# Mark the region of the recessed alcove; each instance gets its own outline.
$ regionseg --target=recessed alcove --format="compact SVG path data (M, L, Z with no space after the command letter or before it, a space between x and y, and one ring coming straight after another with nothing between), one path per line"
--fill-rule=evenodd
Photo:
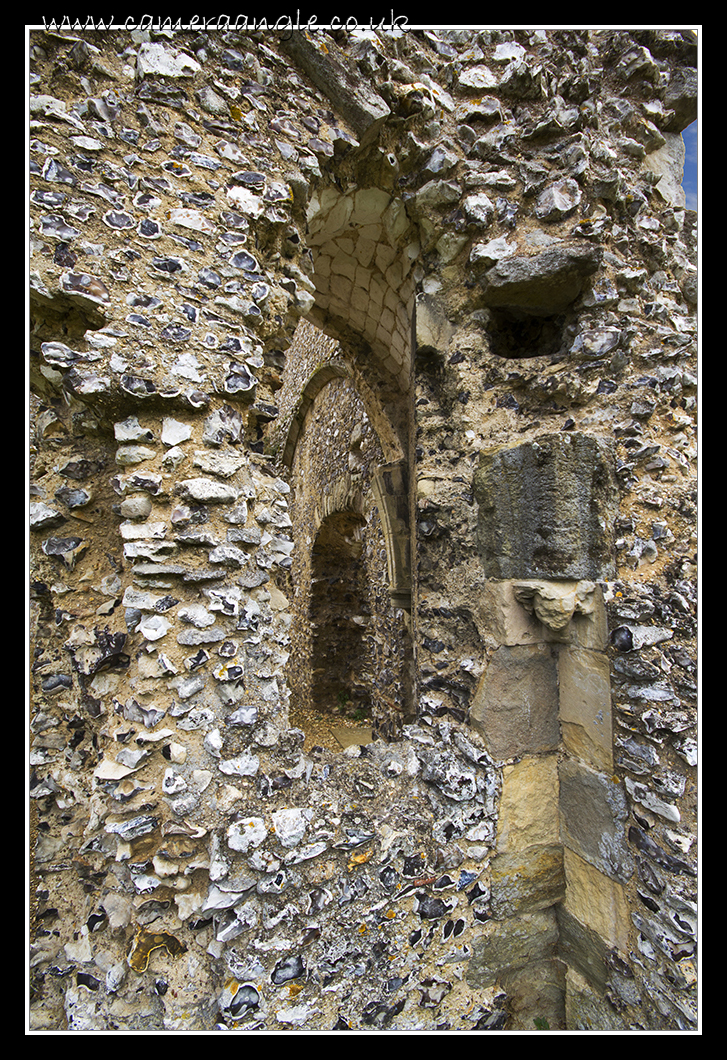
M371 609L368 602L369 593L363 554L365 521L354 513L342 511L328 516L322 523L311 552L311 586L309 611L311 635L311 704L315 710L335 720L342 719L362 727L371 725L374 656L371 631Z
M566 336L564 332L564 318L560 316L538 316L512 309L492 309L487 331L489 339L491 352L497 356L507 359L537 357L558 357L566 352Z
M408 502L408 475L388 413L377 401L370 364L367 377L353 349L328 337L306 320L296 332L294 355L307 369L298 379L294 397L284 389L281 402L288 425L280 444L284 464L289 468L291 532L295 542L291 571L293 621L287 675L291 690L290 724L306 733L306 744L340 751L351 742L367 743L373 738L396 739L412 711Z

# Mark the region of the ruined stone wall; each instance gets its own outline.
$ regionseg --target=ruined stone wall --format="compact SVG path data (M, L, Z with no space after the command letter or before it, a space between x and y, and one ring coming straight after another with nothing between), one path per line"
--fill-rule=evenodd
M119 1029L693 1029L696 1024L696 218L685 210L678 179L682 129L696 117L696 45L689 31L493 30L283 33L149 29L30 32L30 373L32 393L31 577L32 1029ZM340 752L314 744L291 719L302 705L315 707L316 580L342 541L343 575L365 554L356 614L373 633L361 668L373 687L375 741ZM331 631L346 601L332 592L325 610Z

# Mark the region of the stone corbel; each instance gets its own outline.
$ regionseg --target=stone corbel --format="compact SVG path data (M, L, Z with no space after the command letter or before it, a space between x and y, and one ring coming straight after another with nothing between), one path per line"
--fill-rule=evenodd
M596 603L596 582L583 580L575 581L560 581L529 580L513 582L514 595L519 604L532 614L558 637L564 636L575 614L587 616L594 614Z

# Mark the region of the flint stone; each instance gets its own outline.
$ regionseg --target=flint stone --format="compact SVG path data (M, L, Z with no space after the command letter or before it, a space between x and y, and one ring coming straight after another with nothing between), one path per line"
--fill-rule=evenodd
M211 504L216 503L234 503L238 496L238 491L233 487L204 478L197 478L181 481L180 486L180 493L183 499L191 503L202 504L207 503Z
M30 504L29 508L30 516L30 529L38 531L57 525L65 520L65 516L60 512L51 508L42 502L35 502Z
M535 207L535 213L538 218L552 221L561 219L571 213L579 204L581 197L581 191L576 181L570 178L565 178L544 189L537 199Z
M219 767L221 772L229 775L248 776L254 775L258 772L259 764L258 756L242 754L234 758L221 761Z
M159 820L155 817L146 815L142 815L125 821L105 824L105 831L119 835L123 841L129 842L143 835L148 834L156 829L159 824Z
M188 440L192 432L191 427L187 424L185 424L171 418L165 418L163 421L161 438L163 443L170 448L176 446L181 442Z
M497 84L497 78L490 69L484 66L477 66L464 70L459 76L458 81L459 87L464 90L479 94L490 89L496 88Z
M422 775L423 779L433 784L447 797L456 801L469 801L477 795L477 778L474 771L463 769L454 757L443 754L437 754L423 764Z
M226 636L226 631L220 627L214 625L205 630L192 628L179 633L176 639L180 645L191 646L212 643L216 643L224 640Z
M183 53L167 49L163 44L146 42L140 46L136 62L137 74L140 79L150 76L156 76L173 78L192 77L201 70L199 63Z
M227 840L229 848L246 854L252 848L258 847L265 839L267 835L267 829L262 818L253 817L244 819L231 824L227 831Z
M293 847L299 844L302 839L312 814L312 810L304 810L293 808L289 808L274 812L272 818L276 836L284 847Z
M193 465L206 472L214 474L222 478L228 478L237 473L245 464L245 457L234 453L221 452L195 451Z
M153 441L153 434L150 429L142 427L136 416L130 416L126 420L118 422L114 424L114 431L115 439L119 442L128 442L149 441Z
M565 311L581 293L588 278L595 273L600 264L602 252L598 246L563 243L549 248L534 256L516 255L499 260L482 278L483 304L493 308L506 308L537 316L556 315Z
M680 133L698 118L698 84L697 69L690 67L675 68L671 74L666 90L664 102L666 107L674 113L661 127L665 130L672 133Z
M134 520L146 520L151 513L152 509L151 500L147 494L139 494L132 497L126 498L121 504L119 509L120 513L125 519ZM129 535L122 530L122 535L128 537ZM165 536L163 534L154 536Z

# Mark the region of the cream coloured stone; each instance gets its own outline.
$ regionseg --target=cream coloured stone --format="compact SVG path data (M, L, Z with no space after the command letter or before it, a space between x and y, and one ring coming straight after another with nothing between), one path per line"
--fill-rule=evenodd
M162 442L169 447L173 447L188 439L191 436L192 430L190 426L177 420L170 418L164 418L162 425Z
M517 764L505 767L498 825L497 840L497 853L508 853L522 850L535 845L559 844L558 776L556 755L525 757Z
M215 229L213 224L199 211L191 209L178 208L169 212L169 220L179 227L204 233L212 233Z
M526 582L515 582L513 586L516 599L529 611L535 614L540 621L554 632L561 633L566 629L576 611L581 614L591 614L595 607L594 596L596 585L590 581L566 582L540 581L530 580Z
M356 263L351 256L339 251L334 258L332 264L332 271L334 276L342 276L352 280L356 272Z
M362 267L367 267L372 261L377 245L374 239L367 238L359 238L356 244L354 254Z
M488 580L481 598L481 608L483 627L489 629L494 637L502 644L509 645L536 643L548 639L547 633L532 613L527 612L516 598L512 582Z
M357 287L363 290L363 292L367 292L372 276L372 271L360 265L355 270L354 276ZM368 297L366 294L366 299L368 302ZM356 298L356 292L353 297Z
M262 199L247 189L242 187L235 186L227 189L227 197L241 213L253 218L258 217L262 212L264 204Z
M338 299L342 304L342 308L347 307L353 288L352 280L340 274L335 272L335 265L334 267L334 274L331 279L330 289L333 297Z
M391 196L386 191L376 188L361 189L355 193L355 205L351 215L351 223L362 225L378 223L391 200Z
M564 747L592 768L605 772L611 771L613 767L612 726L610 687L610 675L608 659L604 654L573 647L561 650L559 658L560 716Z
M571 850L564 848L564 864L566 880L565 907L581 923L597 932L604 940L624 953L628 951L630 916L624 886L601 873Z

